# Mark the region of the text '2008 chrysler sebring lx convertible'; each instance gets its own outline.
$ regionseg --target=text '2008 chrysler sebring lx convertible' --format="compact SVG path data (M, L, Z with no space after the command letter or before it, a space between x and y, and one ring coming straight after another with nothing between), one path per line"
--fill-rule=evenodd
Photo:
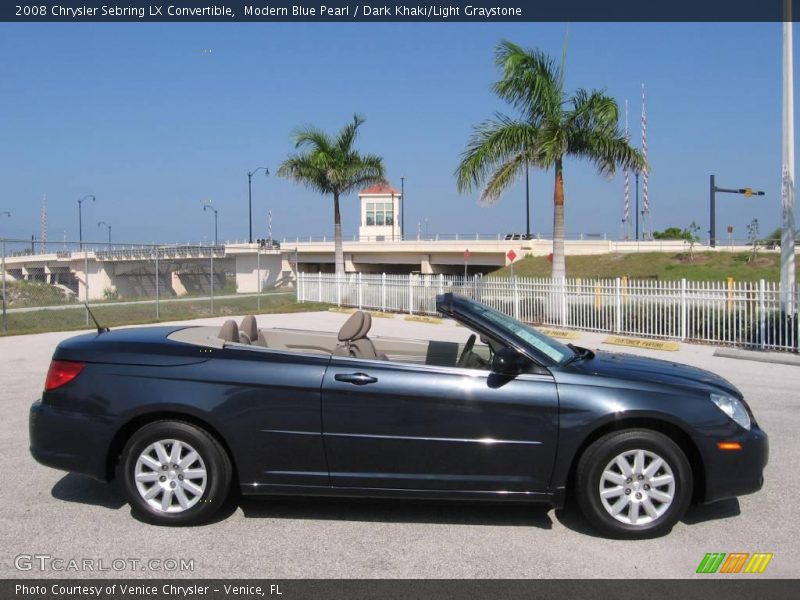
M130 505L138 516L158 524L189 524L208 520L224 503L234 484L245 494L272 494L541 501L560 507L572 493L589 522L607 536L627 538L651 537L668 531L693 502L709 502L760 490L768 454L768 441L738 389L718 375L689 366L628 355L598 352L557 342L505 314L459 295L437 296L437 309L472 331L465 343L369 337L370 313L355 312L336 333L258 327L253 315L221 327L145 327L80 335L60 343L54 354L42 396L30 412L31 453L41 464L106 480L119 476Z

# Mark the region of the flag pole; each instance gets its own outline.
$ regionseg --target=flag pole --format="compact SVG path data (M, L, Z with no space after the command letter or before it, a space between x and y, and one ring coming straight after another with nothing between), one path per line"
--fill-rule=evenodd
M795 286L795 247L794 184L795 167L794 160L794 119L793 96L793 26L791 10L791 0L784 0L783 45L783 100L782 123L782 226L781 249L781 310L790 317L794 314L795 306L794 290Z

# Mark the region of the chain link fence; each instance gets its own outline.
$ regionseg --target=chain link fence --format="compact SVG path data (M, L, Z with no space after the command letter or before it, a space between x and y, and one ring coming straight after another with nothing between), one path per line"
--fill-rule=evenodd
M160 245L63 242L45 244L36 240L0 239L0 275L2 311L0 334L17 334L82 328L93 324L87 305L101 324L105 326L198 318L214 316L291 310L294 304L292 271L283 269L285 263L279 249L262 245L256 249L248 245L232 251L230 247L203 245Z

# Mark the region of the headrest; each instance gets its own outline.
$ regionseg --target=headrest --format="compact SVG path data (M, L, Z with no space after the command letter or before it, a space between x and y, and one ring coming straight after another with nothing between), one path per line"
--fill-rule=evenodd
M240 342L238 327L235 321L231 320L227 320L223 325L220 330L218 337L227 342Z
M356 339L363 329L366 314L361 311L357 311L349 317L345 323L343 324L338 333L338 340L342 342Z
M357 334L353 339L354 340L365 338L371 327L372 321L371 313L363 313L364 316L364 320L361 328Z
M240 332L245 334L249 339L249 340L254 341L258 339L258 330L256 318L252 315L247 315L242 321L240 327Z

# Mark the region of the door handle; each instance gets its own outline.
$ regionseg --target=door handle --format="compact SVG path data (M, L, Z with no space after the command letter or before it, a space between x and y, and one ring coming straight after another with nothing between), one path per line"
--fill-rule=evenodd
M359 373L350 373L346 374L340 373L335 375L334 377L336 381L351 383L355 385L364 385L378 382L378 379L367 374L358 372Z

